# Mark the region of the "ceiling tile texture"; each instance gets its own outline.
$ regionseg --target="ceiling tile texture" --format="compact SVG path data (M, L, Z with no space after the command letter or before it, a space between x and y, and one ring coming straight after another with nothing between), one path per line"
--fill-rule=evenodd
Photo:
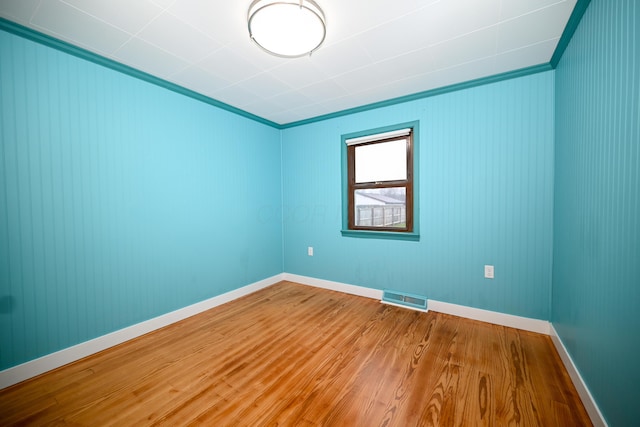
M549 63L576 3L570 0L317 0L327 18L327 37L322 47L310 56L293 59L278 58L265 53L250 41L246 22L249 0L0 0L0 16L35 30L279 124L286 124L524 68Z

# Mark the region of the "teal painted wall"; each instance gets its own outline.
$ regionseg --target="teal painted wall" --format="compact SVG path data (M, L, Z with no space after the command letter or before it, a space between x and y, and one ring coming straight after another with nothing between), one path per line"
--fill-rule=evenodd
M1 31L0 34L0 370L165 313L282 272L280 134L278 130L75 57Z
M552 259L554 74L550 71L287 129L282 131L284 271L291 273L379 289L388 288L427 296L432 299L540 319L549 319ZM419 199L420 242L341 237L341 135L415 120L420 120ZM495 280L484 279L484 264L495 264ZM314 257L307 256L307 246L315 247Z
M610 426L636 426L640 417L639 399L640 365L637 358L640 352L640 196L640 5L636 0L592 0L556 71L556 147L552 321Z

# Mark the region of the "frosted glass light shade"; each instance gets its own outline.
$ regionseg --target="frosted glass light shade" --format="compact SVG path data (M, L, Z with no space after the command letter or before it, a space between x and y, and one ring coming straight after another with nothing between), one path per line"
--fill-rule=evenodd
M316 3L310 0L255 0L251 5L248 12L248 28L251 39L264 50L279 57L292 58L308 55L319 47L325 39L326 32L325 19L323 12Z

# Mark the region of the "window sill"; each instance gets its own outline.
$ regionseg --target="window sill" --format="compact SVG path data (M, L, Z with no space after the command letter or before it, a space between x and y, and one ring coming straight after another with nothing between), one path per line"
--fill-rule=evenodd
M393 240L416 241L420 241L420 235L416 233L400 232L377 231L361 230L348 230L342 229L341 233L343 237L368 238L375 239L388 239Z

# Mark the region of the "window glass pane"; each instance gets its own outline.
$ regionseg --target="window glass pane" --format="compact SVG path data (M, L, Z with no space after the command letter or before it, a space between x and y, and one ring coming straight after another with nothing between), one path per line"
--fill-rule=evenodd
M359 146L355 146L355 182L359 183L396 180L402 180L407 179L407 162L406 139Z
M354 197L355 206L354 219L356 226L377 227L389 227L406 228L406 187L391 187L393 188L371 189L355 190Z

